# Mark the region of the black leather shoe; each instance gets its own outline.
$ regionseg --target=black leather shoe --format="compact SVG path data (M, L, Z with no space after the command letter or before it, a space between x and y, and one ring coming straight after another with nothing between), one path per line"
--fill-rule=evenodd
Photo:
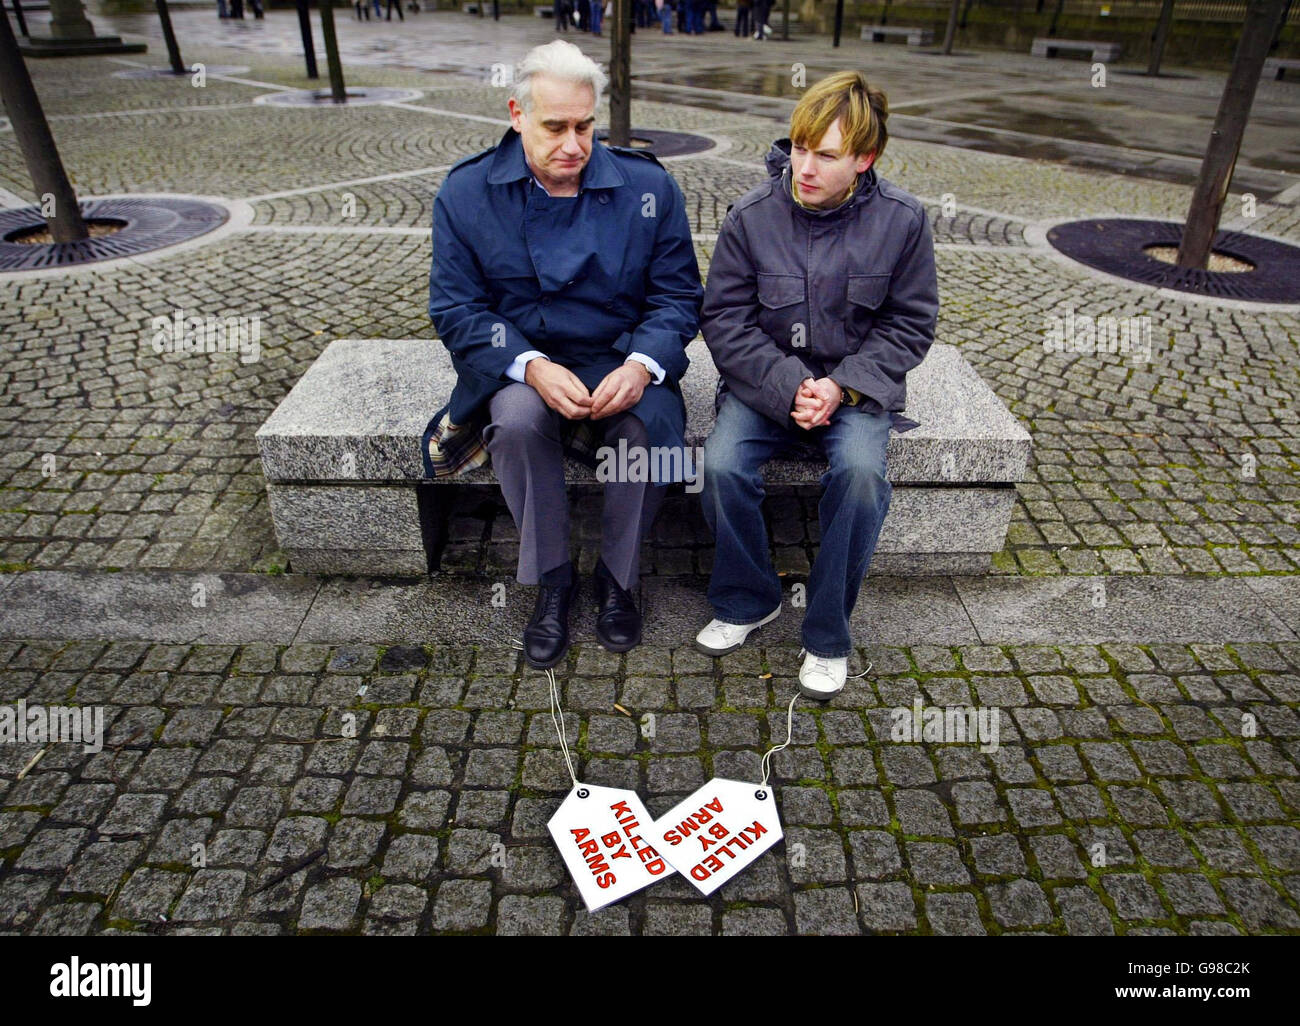
M571 606L579 593L580 581L575 573L570 584L555 586L540 585L533 615L523 634L524 652L527 663L533 668L544 669L552 667L563 659L569 646L569 614Z
M641 643L642 617L631 595L625 591L601 561L597 563L594 579L597 602L596 633L599 643L610 652L626 652Z

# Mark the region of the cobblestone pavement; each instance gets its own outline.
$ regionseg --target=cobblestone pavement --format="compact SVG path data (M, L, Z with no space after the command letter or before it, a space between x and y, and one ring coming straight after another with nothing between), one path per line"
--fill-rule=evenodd
M1282 933L1300 931L1300 644L1216 646L1139 645L873 648L860 652L876 669L823 709L796 711L793 744L773 761L786 842L708 900L676 877L592 916L581 906L544 828L568 787L541 675L520 671L517 652L445 648L302 645L187 646L36 642L0 644L0 698L103 705L108 729L103 752L55 744L20 782L13 782L41 745L0 745L0 928L31 934L142 930L153 933L414 932L689 934L916 932L941 934ZM714 775L758 780L759 751L784 737L793 649L746 650L716 662L687 649L641 649L621 658L584 644L560 673L582 780L638 790L656 816ZM892 709L979 704L999 716L998 745L894 743Z
M798 708L794 744L774 761L787 843L707 901L675 879L592 917L582 910L544 830L566 784L541 681L503 643L467 648L0 640L0 703L103 705L110 730L103 753L59 746L0 745L0 929L23 933L114 931L825 932L1295 932L1300 930L1300 646L1294 643L914 647L862 650L875 670L825 709ZM140 61L96 58L29 63L79 193L180 192L244 201L251 225L193 250L77 274L0 282L0 602L22 570L282 571L253 433L332 338L431 336L425 308L431 198L450 164L500 137L505 93L487 82L486 68L551 35L543 24L423 15L388 35L339 19L349 83L420 89L412 102L336 110L290 110L252 102L279 89L304 87L291 13L238 27L183 9L172 14L187 58L250 69L206 83L114 78ZM925 201L935 228L942 295L939 338L954 343L1033 434L1036 457L994 572L1004 578L1052 575L1294 575L1300 566L1299 311L1204 304L1101 278L1055 258L1041 240L1052 222L1107 213L1180 219L1222 75L1148 85L1117 74L1103 107L1130 128L1147 105L1165 116L1131 149L1124 130L1073 149L989 130L986 106L945 107L942 97L1004 88L1038 119L1064 117L1063 138L1079 138L1101 95L1070 84L1068 63L981 56L950 72L922 59L847 42L838 66L871 59L894 91L896 131L882 170ZM771 644L713 663L688 650L644 647L620 659L582 642L562 674L570 729L588 781L638 788L656 815L713 774L755 778L759 752L783 738L796 648ZM687 197L703 271L726 204L762 177L761 159L790 100L737 100L755 48L735 56L730 38L642 47L635 125L709 134L716 149L669 162ZM1239 191L1228 202L1232 224L1300 243L1293 85L1264 86L1238 174L1257 192L1254 219ZM261 358L155 354L149 320L178 308L196 316L262 316ZM890 742L891 709L976 703L999 714L999 746ZM518 546L510 518L493 500L470 506L452 527L451 572L509 575ZM1075 315L1149 318L1150 357L1047 352L1048 318ZM671 497L646 553L648 572L664 579L707 572L713 556L695 502ZM788 488L770 499L775 560L783 572L806 573L817 543L816 495ZM802 40L765 49L777 79L806 59L810 82L832 67L822 42ZM13 136L0 118L0 204L33 200ZM586 566L599 514L588 508L574 522ZM155 18L103 19L124 32L155 33Z
M256 213L249 229L187 253L90 274L1 283L4 366L0 374L0 567L243 569L280 568L253 439L256 428L328 342L335 337L408 337L430 335L424 296L431 197L450 163L498 139L504 91L467 75L396 68L396 62L483 70L504 45L470 18L430 16L420 26L451 25L462 35L435 46L412 25L386 43L353 24L342 31L354 83L410 86L424 91L416 102L309 112L254 105L253 98L305 82L293 53L296 21L273 15L274 31L229 31L207 13L179 12L182 39L197 39L190 56L251 69L207 84L113 78L133 62L100 58L31 65L68 165L84 195L132 191L189 192L246 200ZM1106 212L1178 218L1187 204L1184 186L896 137L883 162L884 173L927 200L939 247L942 339L955 343L1035 436L1035 467L1022 485L1006 549L994 558L995 571L1010 574L1175 573L1293 573L1300 564L1300 463L1297 458L1297 311L1242 311L1160 296L1062 264L1025 232L1056 220ZM727 203L762 177L761 157L779 127L770 118L638 100L636 124L707 132L720 148L670 163L688 198L703 267ZM155 354L148 344L150 318L179 309L205 316L261 315L262 358ZM1067 314L1146 319L1151 353L1089 355L1045 350L1049 319ZM1300 241L1296 196L1284 191L1275 203L1260 197L1255 228ZM705 569L712 558L697 512L692 510L665 561ZM0 133L0 187L25 198L31 191L11 133ZM685 56L645 46L646 77L664 77ZM805 514L785 532L809 555L808 496L790 507ZM509 43L547 38L540 27L507 20ZM1218 79L1206 75L1175 87L1211 99ZM1272 140L1280 107L1268 106L1259 133ZM919 80L933 92L942 86L930 64ZM153 32L151 19L123 22Z

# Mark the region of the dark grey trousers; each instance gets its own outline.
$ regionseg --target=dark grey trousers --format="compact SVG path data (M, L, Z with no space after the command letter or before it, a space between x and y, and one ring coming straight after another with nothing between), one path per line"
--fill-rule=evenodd
M535 388L514 381L494 394L489 403L490 421L483 431L483 438L505 498L519 532L520 544L517 579L523 585L537 585L543 573L570 561L570 521L564 475L564 455L560 435L562 416L545 405ZM638 582L641 540L651 527L666 488L647 482L610 481L604 485L601 549L603 562L624 589L631 591ZM604 444L616 447L623 438L628 448L648 446L648 436L640 419L628 411L604 420Z

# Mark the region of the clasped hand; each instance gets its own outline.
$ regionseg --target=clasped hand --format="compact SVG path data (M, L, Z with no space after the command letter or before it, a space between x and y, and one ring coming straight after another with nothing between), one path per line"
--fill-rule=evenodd
M796 424L807 430L827 425L836 409L841 405L841 387L829 377L818 379L807 378L801 385L796 395L791 415Z
M650 372L643 364L633 361L625 363L607 375L591 393L573 372L559 364L540 357L529 360L525 369L525 382L536 390L548 407L570 420L590 418L596 420L612 416L636 405L650 381Z

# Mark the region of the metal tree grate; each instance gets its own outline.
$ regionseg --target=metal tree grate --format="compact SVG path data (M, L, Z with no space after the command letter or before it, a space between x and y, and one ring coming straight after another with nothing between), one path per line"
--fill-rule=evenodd
M420 90L391 87L370 86L360 87L346 86L345 91L347 103L334 105L330 88L310 90L288 90L265 94L254 99L256 105L272 106L305 107L316 109L329 109L339 107L354 107L397 102L410 102L421 98L423 94Z
M1300 247L1233 231L1219 231L1215 236L1211 251L1253 264L1253 271L1223 272L1184 268L1157 260L1143 251L1149 246L1179 246L1183 231L1182 223L1131 219L1096 219L1059 224L1046 234L1053 248L1087 266L1120 277L1158 287L1205 296L1246 301L1288 303L1300 302Z
M717 144L711 139L695 134L663 130L645 130L634 128L630 131L634 148L650 151L657 158L672 157L703 152L713 148ZM600 141L608 143L608 129L598 130L597 136Z
M0 272L46 269L70 266L139 255L192 239L216 229L229 219L229 211L220 205L189 199L165 197L133 197L129 198L82 201L79 205L83 218L89 221L123 222L124 226L116 233L72 243L48 243L26 244L8 241L11 237L47 225L39 207L0 210Z

